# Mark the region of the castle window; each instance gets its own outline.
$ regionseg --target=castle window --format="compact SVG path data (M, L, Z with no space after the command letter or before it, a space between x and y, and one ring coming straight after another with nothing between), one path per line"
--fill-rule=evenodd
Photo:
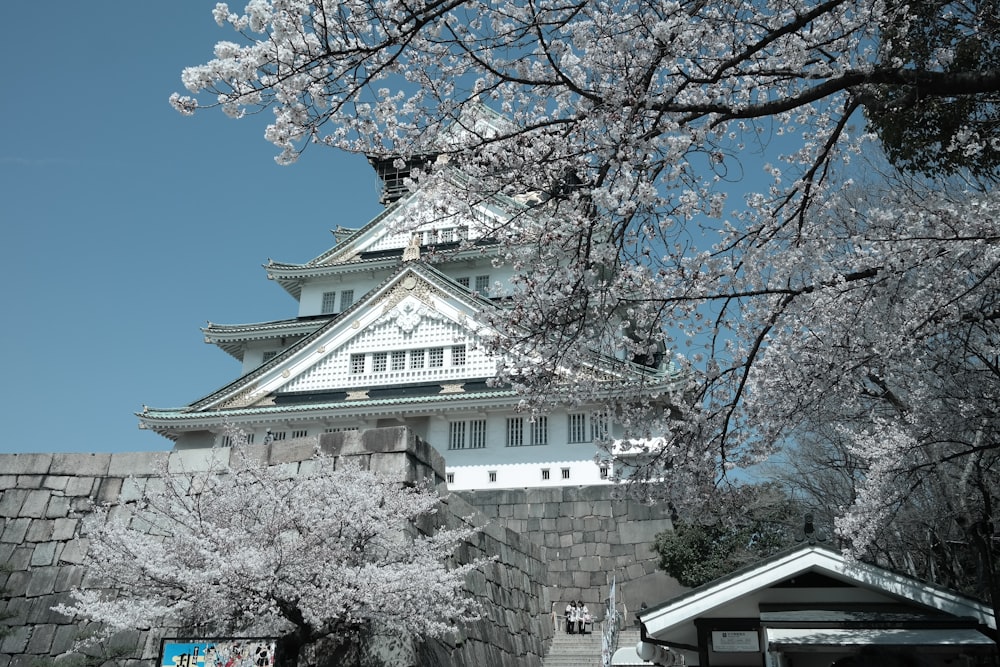
M466 445L466 422L449 422L449 449L464 449Z
M518 447L524 445L524 421L522 417L507 418L506 433L506 447Z
M350 355L350 374L362 374L365 370L365 355L356 353Z
M452 366L464 366L466 363L466 346L464 345L452 346Z
M308 433L307 430L293 430L291 437L294 439L307 437Z
M586 413L573 413L568 415L568 429L569 433L568 442L575 443L589 442L590 438L587 437L586 421Z
M609 474L609 470L607 465L603 465L601 466L600 467L600 478L603 479L608 479Z
M460 277L455 280L466 289L470 288L470 276L463 276L465 277Z
M281 431L279 432L270 432L270 439L273 441L281 441L286 439L286 431Z
M453 228L449 228L440 230L440 243L450 243L454 241L455 231Z
M570 469L568 468L562 468L561 471L561 475L562 479L566 480L570 479Z
M475 291L482 296L488 296L490 281L489 275L481 275L475 277Z
M336 309L336 300L337 294L334 290L330 292L324 292L322 298L321 314L328 314L337 312Z
M486 420L474 420L469 422L469 448L486 448Z
M488 474L488 479L490 483L495 483L497 480L497 472L495 471L489 471Z
M531 445L544 445L548 444L548 439L547 416L539 416L534 418L531 424Z
M455 476L454 478L454 473L446 473L446 480L447 484L454 484Z
M444 348L437 347L439 348L431 348L428 350L429 362L429 367L434 368L444 367Z
M384 352L378 352L373 354L373 361L372 372L383 372L387 370L388 353Z
M541 472L541 478L544 482L550 479L550 469L542 469Z
M266 363L278 355L278 351L271 351L264 351L262 355L262 363Z
M406 351L393 351L391 357L391 370L395 371L404 370L406 361Z
M424 368L425 362L425 350L420 349L410 351L410 369L420 369Z
M340 312L347 310L354 302L354 292L353 288L348 290L342 290L340 293Z
M607 418L602 415L591 415L591 440L607 440L610 436L610 426Z

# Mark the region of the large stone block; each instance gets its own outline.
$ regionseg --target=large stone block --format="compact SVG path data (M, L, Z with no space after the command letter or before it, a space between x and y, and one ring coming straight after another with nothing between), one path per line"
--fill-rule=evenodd
M270 448L268 461L269 465L273 465L302 462L311 459L315 456L318 443L318 440L310 439L306 438L287 442L272 443L272 447Z
M98 488L96 501L100 503L110 503L118 501L124 485L124 479L117 477L109 477L101 480Z
M17 569L9 573L3 588L5 595L15 599L24 596L31 578L30 573L25 569Z
M44 542L35 545L30 564L34 568L41 566L49 566L54 564L56 553L56 548L59 543L55 542Z
M36 518L40 518L44 517L51 494L51 490L38 489L29 491L23 503L18 516L23 517Z
M45 477L42 486L47 489L53 490L64 491L72 477L65 475L50 475Z
M0 534L0 542L19 544L23 543L27 531L30 525L31 519L26 518L5 519L3 531Z
M168 456L169 452L125 452L121 453L112 453L107 474L111 477L146 476L157 474L162 468L163 462Z
M171 452L168 459L168 472L179 474L204 472L220 466L224 466L229 464L231 449L227 448L208 448L204 449L179 450Z
M3 470L6 475L43 475L48 474L53 458L52 454L37 453L39 454L4 454L0 455L0 470Z
M20 511L23 504L29 493L29 489L7 488L0 495L0 517L15 517L20 516Z
M96 483L99 478L83 476L85 477L70 477L68 482L64 490L65 495L70 497L85 496L90 496Z
M74 518L58 518L53 521L53 527L51 535L51 539L61 541L69 540L75 537L79 520Z
M53 475L74 475L97 476L107 476L111 458L111 454L96 454L54 454L49 472Z
M9 633L0 642L0 653L13 654L24 654L30 637L32 628L29 626L15 626L10 629Z
M52 495L46 508L45 517L54 519L68 516L70 509L71 499L61 495Z
M28 584L25 594L29 598L53 593L55 589L55 584L59 568L51 566L45 567L37 567L31 570L31 579Z
M52 624L35 625L25 652L32 654L49 654L55 634L56 626Z

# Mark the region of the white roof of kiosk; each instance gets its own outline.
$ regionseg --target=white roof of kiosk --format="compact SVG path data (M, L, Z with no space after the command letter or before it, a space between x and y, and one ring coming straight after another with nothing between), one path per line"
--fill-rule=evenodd
M964 628L940 629L839 629L832 628L802 629L768 628L765 630L769 649L807 648L819 650L827 646L832 649L847 646L913 646L931 650L935 647L968 646L976 645L989 646L995 642L977 630Z
M997 628L989 605L956 593L873 565L850 560L838 551L820 545L807 545L780 554L699 587L659 605L644 610L638 614L649 640L683 650L691 665L697 663L698 625L708 626L727 618L758 619L753 625L767 629L769 643L817 648L836 640L841 646L856 643L887 643L920 646L989 646L993 641L981 630ZM904 622L891 623L899 632L875 631L872 627L888 627L884 624L857 621L889 607L912 610L905 615L928 615L930 621L917 628ZM855 623L840 623L830 616L829 609L839 609L841 614L853 614ZM800 614L796 622L779 618L784 612L772 613L776 609ZM859 615L851 609L867 610Z

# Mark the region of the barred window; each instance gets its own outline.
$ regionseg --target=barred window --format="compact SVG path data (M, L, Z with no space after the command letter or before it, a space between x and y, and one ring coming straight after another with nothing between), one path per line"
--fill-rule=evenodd
M562 467L561 472L562 479L566 480L570 479L570 469L568 468L563 468Z
M291 436L293 439L302 438L306 437L308 434L307 430L293 430Z
M406 351L393 351L391 357L391 370L396 371L405 369L406 357Z
M600 479L608 479L609 475L609 471L608 466L604 465L600 466Z
M428 350L429 362L429 367L433 368L438 367L444 367L444 348L439 347L437 348L431 348Z
M542 469L541 472L541 478L543 481L551 479L550 478L550 469Z
M342 312L346 310L353 305L354 301L354 292L353 288L348 290L342 290L340 293L340 311Z
M470 287L470 276L456 277L456 281L461 285L467 289Z
M610 427L608 419L603 415L591 415L591 440L607 440L610 436Z
M447 484L454 484L455 478L454 473L446 473L446 480Z
M511 447L516 447L523 446L524 442L524 421L522 417L507 418L506 439L506 446Z
M383 372L387 370L388 353L384 352L378 352L373 354L373 372Z
M337 312L336 309L336 300L337 294L334 290L330 292L324 292L322 298L321 314L328 314Z
M568 428L569 434L568 441L571 443L581 443L591 441L587 436L586 421L586 413L573 413L568 415Z
M350 374L362 374L365 370L365 355L356 353L350 355Z
M420 369L424 368L426 355L423 349L413 350L410 353L410 369Z
M449 449L464 449L466 445L466 422L449 422Z
M466 363L466 345L458 345L452 347L452 366L464 366Z
M488 479L490 483L495 483L497 480L497 472L495 471L489 471L488 474Z
M469 422L469 448L486 448L486 420L474 420Z
M539 416L534 418L531 424L531 445L544 445L548 444L548 439L547 416Z
M262 355L262 363L266 363L278 355L278 351L264 351Z
M475 291L482 296L488 296L488 294L490 283L490 279L489 275L481 275L475 277Z

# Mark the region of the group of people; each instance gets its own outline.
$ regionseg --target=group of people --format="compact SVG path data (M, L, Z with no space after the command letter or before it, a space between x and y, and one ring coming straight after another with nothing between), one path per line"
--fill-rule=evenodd
M577 633L582 634L586 634L586 625L592 622L591 614L585 603L578 601L572 601L567 604L565 613L566 631L569 635Z

